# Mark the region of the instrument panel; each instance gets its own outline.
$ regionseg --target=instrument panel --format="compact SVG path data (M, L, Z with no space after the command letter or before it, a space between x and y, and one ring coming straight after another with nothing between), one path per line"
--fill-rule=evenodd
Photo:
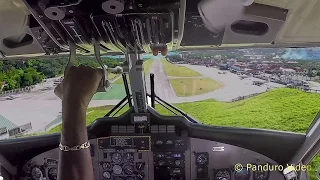
M281 172L264 170L260 169L256 170L250 169L248 165L278 165L274 161L258 153L238 147L222 143L195 138L176 136L174 133L158 134L147 134L141 135L131 134L110 136L90 140L91 145L90 149L94 171L95 180L106 180L110 179L119 180L165 180L163 179L173 180L266 180L270 179L275 180L283 180L284 178ZM53 180L57 179L57 170L59 153L59 149L57 148L38 155L23 165L20 180L30 179L39 180Z

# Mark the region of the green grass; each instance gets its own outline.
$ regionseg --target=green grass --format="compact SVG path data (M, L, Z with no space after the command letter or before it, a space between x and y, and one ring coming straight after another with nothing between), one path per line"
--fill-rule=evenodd
M109 73L108 74L108 79L111 79L117 76L119 74Z
M192 77L201 76L203 75L186 67L182 66L175 65L171 63L164 59L161 60L164 69L167 76L182 77Z
M174 104L176 106L186 112L190 115L200 120L205 124L219 126L227 126L251 128L256 128L277 130L295 132L305 133L313 119L319 110L320 100L320 94L311 93L307 93L294 89L283 88L279 89L276 89L248 99L236 102L229 103L225 102L220 102L213 100L208 100L195 102ZM89 108L88 111L94 110L93 113L89 113L87 117L91 123L92 116L97 117L96 113L101 111L95 111L103 109L106 114L110 106L106 107ZM171 114L165 109L157 105L156 108L159 113L166 115Z
M122 77L118 78L115 82L114 80L113 84L123 84L123 78ZM126 77L128 83L130 83L128 74Z
M175 79L170 79L170 82L174 90L176 95L180 97L190 96L202 94L210 92L220 88L224 86L220 83L211 79L212 78L177 78Z
M150 70L151 66L152 65L154 61L150 59L143 62L145 63L143 65L144 69L144 73L145 75L148 74L149 70Z
M98 92L94 95L92 99L95 100L119 100L123 99L126 95L124 85L122 84L111 84L111 87L109 87L107 92Z

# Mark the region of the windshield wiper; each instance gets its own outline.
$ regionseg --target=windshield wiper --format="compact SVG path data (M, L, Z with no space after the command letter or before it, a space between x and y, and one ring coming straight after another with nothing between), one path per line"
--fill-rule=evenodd
M193 123L197 123L202 124L201 122L197 120L190 116L186 113L174 106L165 101L156 95L154 89L154 75L152 72L150 75L150 86L151 94L146 93L146 96L151 98L151 107L155 109L155 102L156 102L171 112L175 115L180 116L182 115L183 116L191 122ZM111 117L113 117L120 111L128 104L129 104L129 107L132 107L132 101L131 103L132 97L132 96L129 91L129 88L125 73L124 75L123 73L122 76L126 93L126 97L124 98L107 113L104 117L110 117L110 115L114 112L115 112Z

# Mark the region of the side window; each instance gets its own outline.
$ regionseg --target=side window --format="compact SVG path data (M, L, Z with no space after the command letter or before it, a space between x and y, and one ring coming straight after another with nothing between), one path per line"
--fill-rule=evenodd
M308 172L309 176L309 180L316 180L320 179L320 153L318 153L312 160L309 165L311 166L311 168Z

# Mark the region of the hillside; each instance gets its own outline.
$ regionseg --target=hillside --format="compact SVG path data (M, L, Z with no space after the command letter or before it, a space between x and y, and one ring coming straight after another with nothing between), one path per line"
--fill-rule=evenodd
M258 128L278 130L298 132L305 132L315 116L320 109L320 94L315 94L307 93L297 90L284 88L282 89L277 89L252 98L236 102L230 103L219 102L212 100L188 103L176 104L174 105L206 124L214 125L243 127L252 128Z

